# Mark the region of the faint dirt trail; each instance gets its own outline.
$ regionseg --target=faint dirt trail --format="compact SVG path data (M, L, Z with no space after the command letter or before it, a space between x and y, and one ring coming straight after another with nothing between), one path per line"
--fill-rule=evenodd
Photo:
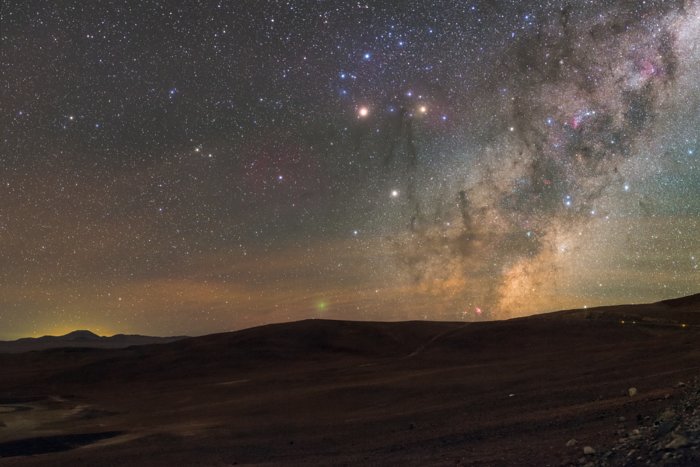
M446 336L461 330L470 323L464 323L457 328L444 331L437 334L422 344L417 347L414 351L402 358L403 359L411 358L417 356L422 352L430 345L434 343L438 340Z

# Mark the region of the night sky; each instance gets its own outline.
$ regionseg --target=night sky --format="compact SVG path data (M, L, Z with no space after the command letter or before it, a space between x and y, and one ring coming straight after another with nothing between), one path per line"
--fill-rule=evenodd
M700 1L352 1L68 1L2 0L0 32L0 338L62 333L87 327L98 333L201 334L303 318L479 320L601 304L648 301L700 292Z

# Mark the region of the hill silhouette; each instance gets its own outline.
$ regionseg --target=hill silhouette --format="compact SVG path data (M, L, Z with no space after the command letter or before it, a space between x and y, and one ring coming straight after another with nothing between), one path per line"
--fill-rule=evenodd
M110 349L128 347L134 345L141 345L171 342L185 338L184 336L168 337L156 337L137 335L130 335L118 334L110 337L100 336L88 330L76 330L67 334L59 336L44 336L37 338L23 338L13 341L0 341L0 353L17 353L58 348L101 348Z

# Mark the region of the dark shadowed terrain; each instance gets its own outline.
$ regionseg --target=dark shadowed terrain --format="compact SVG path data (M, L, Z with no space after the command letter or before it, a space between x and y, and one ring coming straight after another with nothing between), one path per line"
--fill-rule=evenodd
M267 326L161 344L115 349L68 348L0 355L0 465L149 465L319 464L466 465L638 465L657 464L690 465L698 460L693 429L697 388L692 381L700 374L700 295L652 304L568 311L506 321L475 323L421 322L384 323L313 320Z
M0 341L0 353L16 353L57 348L74 348L78 347L87 348L124 348L135 345L141 345L173 342L179 340L183 339L187 336L165 337L156 337L137 335L131 335L119 334L109 337L96 335L90 331L84 330L78 330L62 336L45 336L37 338L24 338L13 341Z

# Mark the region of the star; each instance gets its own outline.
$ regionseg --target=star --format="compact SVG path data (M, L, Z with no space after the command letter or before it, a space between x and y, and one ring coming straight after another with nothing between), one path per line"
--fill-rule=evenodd
M284 2L260 0L242 14L237 2L214 2L210 11L153 0L147 14L134 8L86 9L77 15L66 2L32 2L30 19L25 1L4 1L2 26L6 89L13 89L3 119L0 233L6 241L0 245L0 339L72 325L109 325L117 332L199 334L318 315L317 302L337 297L323 317L357 319L451 319L467 310L467 319L478 319L474 303L491 319L587 305L658 300L697 292L700 223L698 145L699 1L575 2L575 12L559 2L533 0L482 2L418 2L411 9L401 2ZM124 300L119 310L95 291L117 289Z

